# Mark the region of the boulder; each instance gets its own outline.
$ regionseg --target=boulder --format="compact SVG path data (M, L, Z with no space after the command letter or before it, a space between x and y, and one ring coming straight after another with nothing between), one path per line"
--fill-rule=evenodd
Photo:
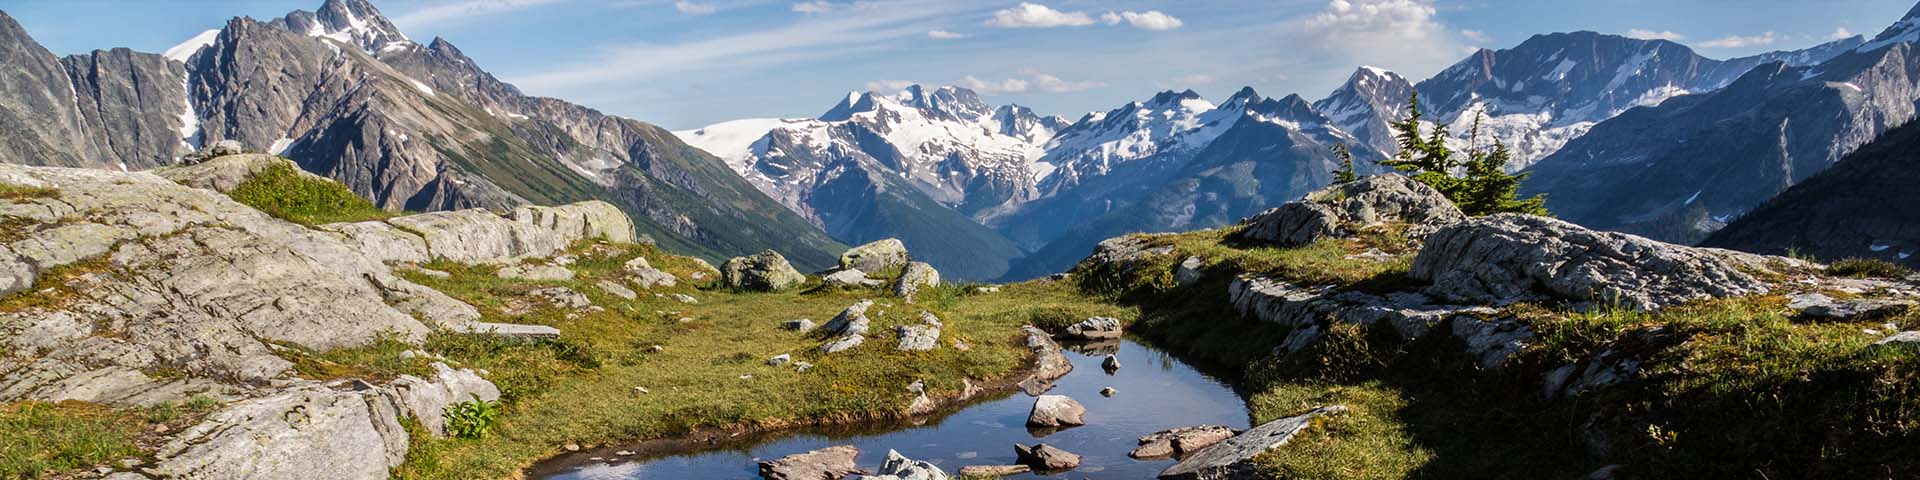
M827 336L846 335L863 335L869 333L870 320L864 315L875 303L871 300L861 300L846 308L823 326L821 331Z
M779 366L787 364L792 361L790 354L782 354L770 358L766 363L771 366Z
M834 271L822 276L822 282L829 287L843 288L870 287L878 286L884 283L880 280L868 278L862 270L848 268Z
M1694 299L1766 293L1769 286L1723 261L1720 257L1691 247L1669 244L1621 233L1595 231L1556 219L1520 214L1499 214L1452 225L1430 235L1414 262L1408 276L1431 283L1428 293L1454 301L1504 305L1527 300L1550 299L1608 303L1643 310L1653 310Z
M889 450L887 457L879 470L879 475L862 477L868 480L946 480L950 477L935 465L929 462L912 460L893 450Z
M1078 455L1044 443L1040 443L1030 447L1025 445L1015 445L1016 462L1042 472L1055 472L1069 470L1076 468L1081 464L1082 458Z
M644 289L665 288L670 288L677 285L677 279L672 275L663 271L648 267L635 270L629 270L630 280L636 285Z
M895 327L898 341L897 350L906 351L928 351L937 348L940 331L939 326L927 325L903 325Z
M782 323L781 328L789 331L808 332L814 329L817 326L809 319L796 319L787 321Z
M638 293L618 283L606 280L595 281L596 286L608 294L627 300L633 300L638 298Z
M362 221L364 222L338 223L321 225L315 228L340 234L341 240L368 257L384 262L418 264L432 261L425 239L380 221Z
M1111 398L1117 394L1117 390L1112 387L1104 387L1099 393L1104 397Z
M804 283L805 279L782 255L772 250L767 250L757 254L729 259L723 266L721 276L724 285L735 290L756 291L778 291Z
M388 388L393 392L402 413L415 419L430 432L443 437L449 436L444 410L451 405L469 401L497 401L501 394L496 386L469 369L454 369L441 362L436 362L431 365L435 373L429 378L421 378L403 374L393 381Z
M402 463L408 450L408 437L398 419L401 413L384 390L372 388L353 389L343 384L344 391L319 384L285 390L279 393L230 405L172 438L156 452L157 464L147 472L165 478L230 478L289 479L310 478L317 472L326 472L326 477L342 479L386 479L389 469Z
M1023 326L1024 345L1034 353L1033 372L1016 384L1029 396L1039 396L1053 387L1053 382L1069 373L1073 368L1072 363L1067 359L1061 346L1052 340L1044 331L1032 326Z
M1092 340L1115 339L1122 337L1121 325L1118 320L1110 317L1092 317L1067 327L1064 332L1058 336L1063 339L1074 340Z
M1200 425L1202 426L1183 427L1157 432L1138 438L1139 447L1128 453L1130 457L1138 459L1158 458L1191 453L1233 437L1237 432L1228 427L1219 425Z
M244 153L244 146L237 140L228 139L215 142L200 149L182 156L179 164L190 165L201 163L211 159L232 155L238 155Z
M1325 238L1351 237L1360 229L1388 223L1400 223L1412 226L1407 233L1410 238L1419 239L1441 227L1466 220L1467 216L1437 190L1403 175L1382 174L1324 188L1307 194L1303 199L1290 202L1251 217L1245 223L1247 227L1236 236L1241 239L1289 247L1306 245Z
M834 480L865 472L856 463L859 451L856 447L848 445L830 447L798 454L790 455L769 461L763 461L758 464L760 477L770 480Z
M1154 246L1145 238L1139 235L1128 235L1104 240L1097 244L1093 253L1075 266L1074 270L1101 276L1130 274L1135 268L1157 264L1156 258L1172 253L1173 247L1169 245ZM1072 277L1067 272L1048 276L1048 280L1063 281Z
M457 333L487 335L522 341L541 341L558 339L561 335L561 331L553 327L541 325L533 325L477 322L470 322L452 326L449 329Z
M1028 426L1052 427L1084 425L1086 409L1076 401L1069 397L1062 395L1042 395L1037 397L1029 415L1027 422Z
M637 256L623 263L622 268L625 272L634 273L643 270L649 270L653 268L648 260L645 257Z
M593 200L557 206L521 206L512 211L512 219L516 222L533 225L559 234L568 241L595 239L623 243L634 243L637 239L634 225L629 217L616 206L605 201Z
M823 345L820 350L824 353L837 353L854 348L864 343L865 335L853 334L843 336L839 337Z
M1789 296L1789 303L1788 307L1798 312L1801 317L1820 320L1833 320L1866 321L1883 319L1904 313L1914 306L1914 302L1910 300L1897 300L1862 298L1838 300L1820 293L1797 293Z
M903 270L901 275L895 282L893 288L893 295L904 299L909 303L913 302L917 294L928 288L940 286L940 274L932 265L922 262L909 262Z
M1920 350L1920 331L1903 331L1874 342L1872 346L1876 348L1899 348L1911 350Z
M872 242L849 249L839 259L838 268L844 270L859 270L865 272L883 272L904 267L910 260L909 254L903 243L897 239L889 238Z
M1196 284L1204 278L1204 272L1201 270L1204 266L1204 261L1200 258L1196 256L1190 256L1175 266L1174 275L1174 279L1177 285L1184 287Z
M536 264L521 264L503 267L498 270L496 274L499 278L516 280L537 281L562 281L574 279L574 272L566 268L554 265Z
M1260 425L1209 447L1188 454L1177 463L1161 472L1157 478L1164 480L1215 480L1260 478L1253 458L1263 453L1280 447L1302 432L1314 425L1319 417L1344 413L1347 409L1343 406L1329 406L1315 409L1300 415L1277 420Z

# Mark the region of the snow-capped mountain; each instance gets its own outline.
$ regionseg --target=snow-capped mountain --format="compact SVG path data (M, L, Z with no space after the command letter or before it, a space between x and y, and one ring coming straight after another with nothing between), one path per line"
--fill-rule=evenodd
M1135 101L1113 110L1089 114L1060 132L1045 146L1046 155L1039 160L1034 169L1042 191L1049 195L1079 184L1087 177L1108 174L1119 164L1163 154L1191 153L1203 147L1232 124L1226 120L1237 119L1245 104L1219 109L1192 90L1182 92L1164 91L1145 101Z
M1535 165L1526 190L1548 193L1548 208L1562 217L1594 228L1623 230L1677 242L1694 242L1783 190L1828 168L1848 153L1894 127L1914 119L1916 101L1920 101L1920 61L1914 60L1915 40L1920 38L1920 7L1873 39L1812 66L1795 66L1779 61L1756 66L1720 91L1681 97L1652 108L1637 109L1594 126L1592 131Z
M717 159L686 145L664 130L636 120L614 117L557 99L529 97L487 73L443 38L423 46L410 40L365 0L325 0L316 11L296 11L268 22L240 16L180 44L163 55L116 49L60 58L47 51L5 14L0 12L0 57L9 68L0 71L1 162L138 170L167 165L204 142L235 139L250 149L282 154L312 173L332 177L385 209L422 211L479 207L496 209L594 199L611 201L629 213L643 233L679 250L716 259L775 247L804 267L825 267L844 247L756 190Z
M1353 73L1346 82L1327 97L1313 103L1314 108L1332 120L1333 124L1358 138L1368 146L1382 152L1391 152L1397 149L1389 122L1404 114L1406 102L1414 88L1413 84L1399 74L1378 67L1362 66Z

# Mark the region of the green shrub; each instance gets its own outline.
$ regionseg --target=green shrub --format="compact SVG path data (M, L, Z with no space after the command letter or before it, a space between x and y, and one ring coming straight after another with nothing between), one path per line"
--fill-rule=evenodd
M0 200L10 200L34 198L45 198L52 197L57 195L57 190L46 187L35 187L0 183Z
M447 421L447 428L450 435L460 438L481 438L494 427L501 407L497 401L482 400L475 395L473 400L462 402L446 407L444 414Z
M1860 278L1890 278L1897 279L1912 274L1910 269L1888 261L1877 259L1855 258L1849 258L1833 262L1829 268L1829 273L1833 275Z
M228 192L229 196L236 201L253 207L278 218L309 226L330 223L360 221L386 218L393 215L380 209L337 182L306 175L285 164L278 164L266 168Z

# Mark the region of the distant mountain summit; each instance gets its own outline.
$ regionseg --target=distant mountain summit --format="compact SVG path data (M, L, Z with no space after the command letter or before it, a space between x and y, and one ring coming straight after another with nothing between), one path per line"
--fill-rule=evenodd
M119 49L57 59L31 39L13 20L0 13L0 55L9 66L0 78L0 162L135 170L169 164L201 144L228 139L295 160L302 168L337 180L389 210L503 209L526 204L553 204L595 199L615 202L661 243L712 259L774 247L805 267L826 267L843 247L755 189L716 158L688 146L661 128L550 98L529 97L492 76L443 38L424 45L413 42L365 0L326 0L315 12L295 11L266 23L242 17L181 44L164 56Z
M1702 245L1777 255L1792 253L1831 261L1846 258L1877 258L1920 268L1920 206L1920 150L1920 122L1912 122L1885 134L1839 161L1831 168L1798 183L1706 238Z

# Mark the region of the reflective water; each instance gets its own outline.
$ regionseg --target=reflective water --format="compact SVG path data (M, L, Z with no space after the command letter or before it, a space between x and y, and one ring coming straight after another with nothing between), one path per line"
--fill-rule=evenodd
M544 462L529 471L531 477L553 479L757 479L757 461L835 445L855 444L861 451L860 464L870 470L876 469L890 447L913 459L931 462L953 475L962 466L1013 464L1013 445L1043 442L1083 456L1083 465L1078 469L1053 475L1023 475L1008 478L1151 478L1173 460L1141 461L1126 456L1137 444L1138 436L1169 428L1203 424L1221 424L1244 430L1249 425L1244 403L1226 383L1211 377L1168 354L1128 340L1100 345L1069 345L1068 356L1076 368L1047 393L1068 395L1086 406L1088 425L1051 432L1029 431L1024 424L1034 400L1021 392L981 402L920 425L904 424L805 429L783 432L742 444L648 458L621 459L608 453L619 447L579 453ZM1100 365L1106 353L1115 353L1123 367L1110 375ZM1105 387L1114 387L1118 393L1109 399L1098 392ZM610 461L587 460L597 456Z

